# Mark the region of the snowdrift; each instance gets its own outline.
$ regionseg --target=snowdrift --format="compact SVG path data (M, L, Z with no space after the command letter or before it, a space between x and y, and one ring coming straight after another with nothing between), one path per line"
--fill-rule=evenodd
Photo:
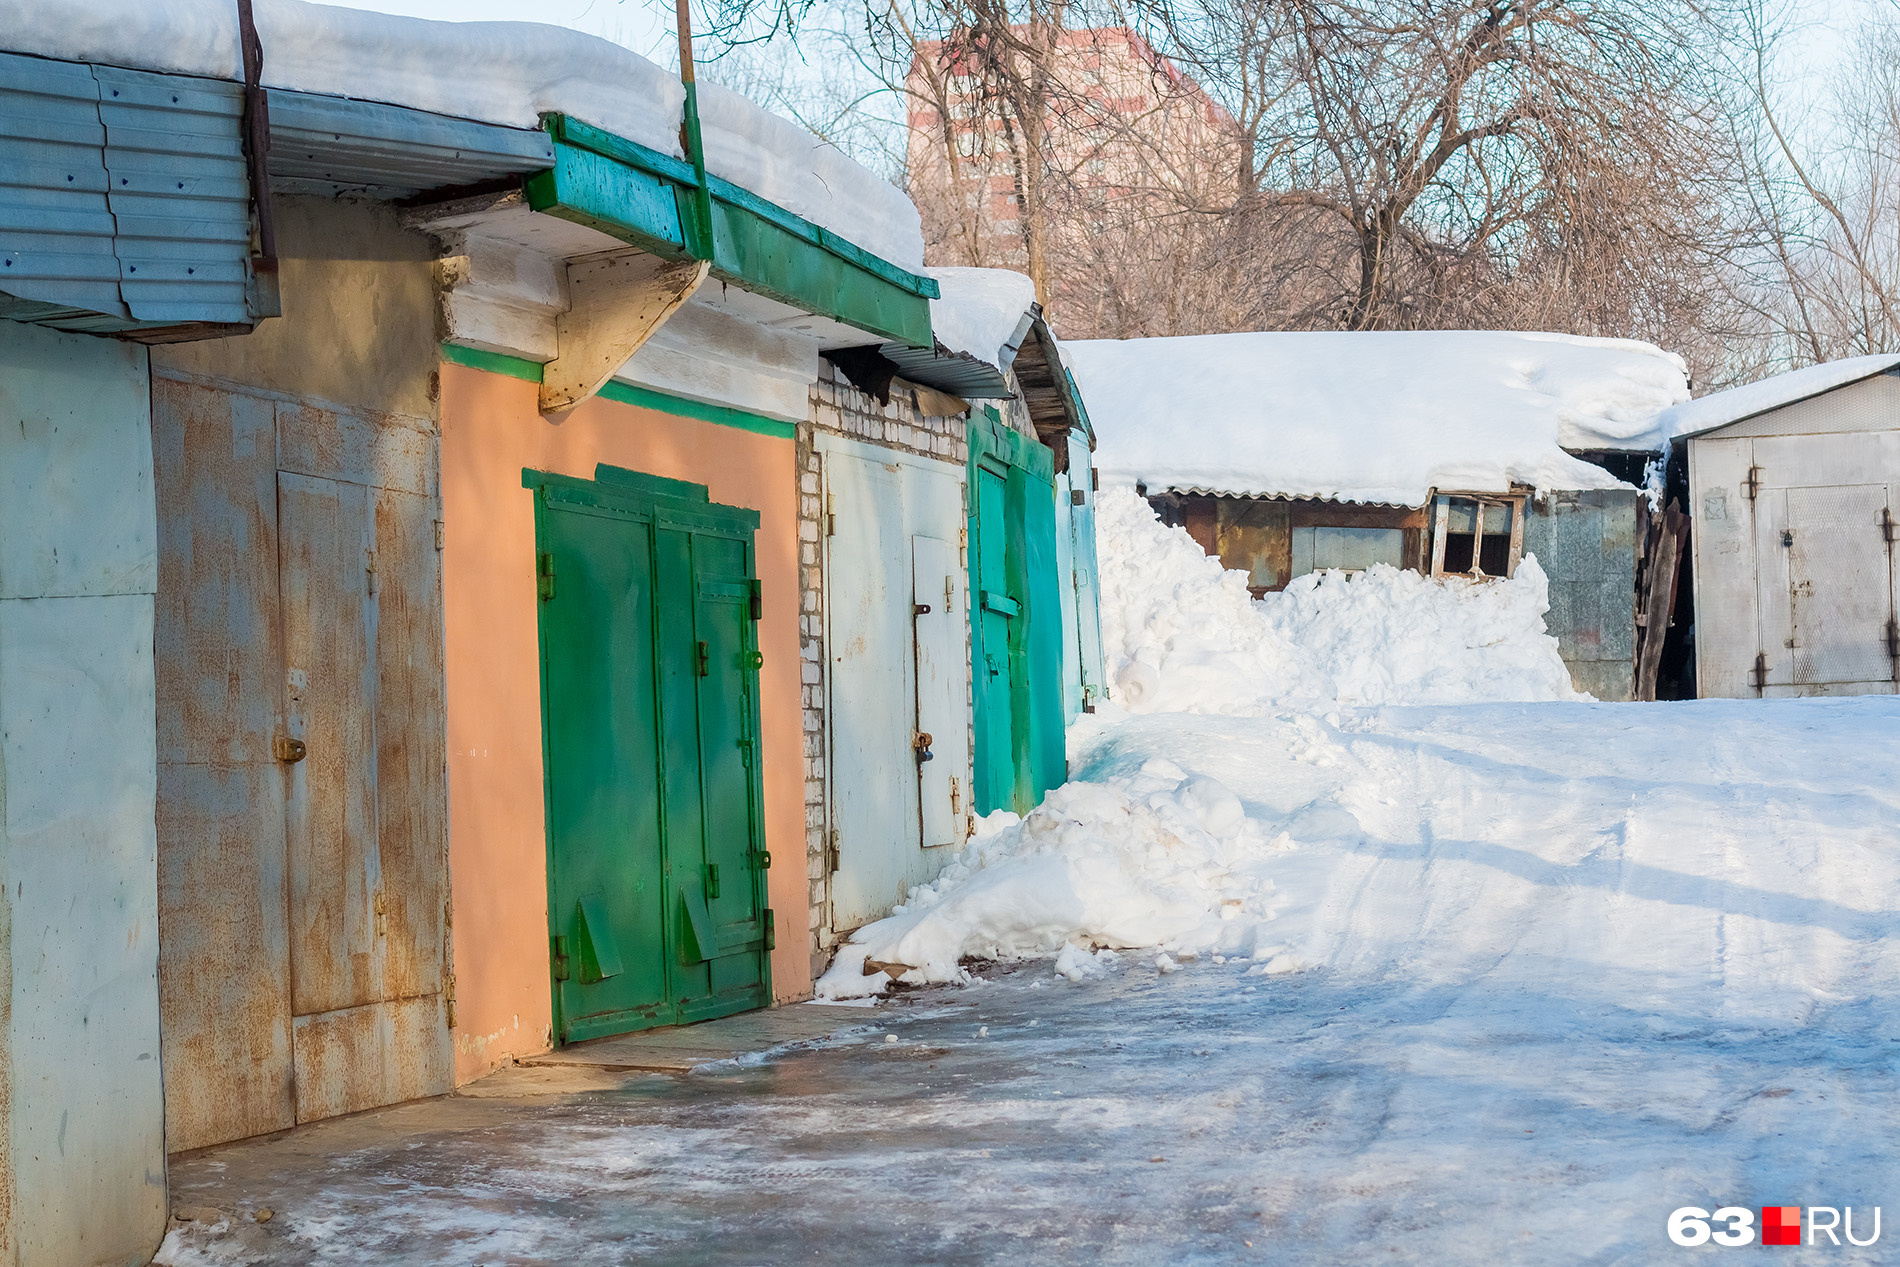
M1338 705L1421 704L1577 699L1554 638L1545 633L1542 616L1548 609L1547 577L1529 556L1511 581L1438 580L1381 565L1354 576L1332 571L1298 578L1283 592L1252 601L1242 573L1226 571L1179 528L1164 527L1132 488L1105 488L1096 505L1105 665L1116 705L1131 712L1264 713L1287 707L1328 708Z
M1512 583L1440 585L1391 570L1313 578L1260 604L1180 531L1162 528L1133 493L1108 491L1098 505L1106 647L1129 713L1107 708L1071 732L1072 779L1023 820L997 813L940 876L885 919L857 931L817 987L829 998L882 993L894 978L912 984L969 980L969 960L1053 955L1056 975L1076 979L1145 964L1165 973L1201 957L1246 961L1248 976L1317 968L1420 981L1588 981L1602 993L1688 1012L1787 1019L1820 1000L1852 998L1900 969L1900 792L1890 774L1900 743L1900 699L1715 701L1653 705L1578 703L1541 621L1545 585L1530 562Z
M1889 991L1900 975L1900 792L1890 774L1900 743L1900 699L1858 699L1619 704L1512 704L1245 718L1166 715L1130 719L1095 743L1071 781L1019 823L1001 815L942 875L889 918L861 929L818 986L834 997L883 992L894 973L908 984L968 980L967 960L1056 955L1055 973L1074 978L1151 963L1164 972L1193 959L1247 960L1247 977L1313 968L1403 982L1406 988L1479 980L1529 996L1575 986L1645 1012L1720 1017L1726 1025L1797 1022L1815 1008Z

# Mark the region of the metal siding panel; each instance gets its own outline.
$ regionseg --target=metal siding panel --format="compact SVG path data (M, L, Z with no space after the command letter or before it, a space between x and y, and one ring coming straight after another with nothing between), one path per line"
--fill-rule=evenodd
M910 860L919 841L917 766L911 754L912 716L904 702L913 699L910 543L903 524L904 486L897 466L831 449L823 454L825 489L836 530L825 540L828 712L830 730L832 822L837 834L838 868L832 879L832 922L838 930L853 928L882 916L906 894Z
M273 183L311 183L331 189L373 188L387 196L407 196L430 189L478 184L541 170L554 165L554 144L544 131L495 126L383 104L288 91L270 93Z
M1604 699L1629 700L1634 688L1635 490L1595 490L1552 493L1541 508L1534 506L1524 525L1523 552L1535 555L1550 579L1549 609L1545 628L1556 637L1576 687Z
M450 1090L450 1050L440 997L430 995L415 999L379 1002L296 1019L294 1032L297 1122L301 1124Z
M1697 695L1703 698L1741 698L1755 695L1748 676L1759 648L1753 519L1755 510L1743 487L1752 460L1750 439L1697 439L1689 442L1690 505Z
M960 783L966 776L969 723L964 632L966 619L962 597L964 588L955 542L924 535L912 536L912 601L918 613L914 619L917 729L932 736L933 760L918 767L922 828L921 844L926 848L961 843L963 836L961 817L965 799Z
M1789 543L1783 549L1788 556L1794 683L1804 688L1853 683L1868 691L1886 693L1894 689L1895 663L1887 647L1887 625L1895 613L1889 549L1882 532L1883 513L1888 507L1888 489L1882 484L1787 489Z
M122 293L133 318L160 324L190 321L243 322L249 320L246 285L250 235L249 189L241 142L242 86L218 81L97 66L100 117L105 126L109 205L117 221Z
M439 554L435 547L435 510L429 497L381 488L374 493L377 574L376 713L378 840L385 906L384 997L398 999L439 992L443 975L447 853L445 677Z
M290 734L307 743L307 756L292 766L287 806L294 1014L300 1017L370 1003L383 999L382 943L376 911L382 886L376 838L376 760L374 732L376 605L368 590L368 552L372 546L369 489L357 485L285 473L279 475L280 588Z

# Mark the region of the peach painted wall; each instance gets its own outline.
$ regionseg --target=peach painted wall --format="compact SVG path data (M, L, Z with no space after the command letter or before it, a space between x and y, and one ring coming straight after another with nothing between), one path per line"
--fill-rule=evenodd
M536 384L447 363L441 369L441 466L454 972L456 1081L467 1082L516 1057L549 1049L551 1024L533 497L520 480L525 467L591 479L598 462L707 485L713 502L758 509L757 564L766 599L759 636L764 663L760 676L766 843L778 863L767 873L778 938L771 964L775 997L786 1001L810 996L804 830L794 442L595 398L555 426L539 416Z

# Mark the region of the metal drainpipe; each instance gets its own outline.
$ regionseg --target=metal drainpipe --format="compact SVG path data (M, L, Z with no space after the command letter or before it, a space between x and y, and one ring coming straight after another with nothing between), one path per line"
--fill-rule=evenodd
M688 241L689 252L697 259L711 259L713 255L713 234L712 211L697 98L692 42L689 0L676 0L676 17L680 58L680 75L685 94L680 136L682 148L692 163L696 180L694 204L697 223L697 244Z

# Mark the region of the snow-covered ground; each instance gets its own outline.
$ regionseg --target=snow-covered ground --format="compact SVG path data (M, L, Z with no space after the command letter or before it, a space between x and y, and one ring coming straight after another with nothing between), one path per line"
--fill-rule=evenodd
M859 1016L880 1032L555 1100L435 1100L202 1154L173 1165L174 1197L217 1214L173 1230L163 1263L500 1262L1656 1263L1681 1255L1665 1228L1677 1207L1850 1206L1862 1241L1881 1207L1880 1241L1810 1250L1840 1262L1888 1262L1900 1202L1900 748L1900 699L1604 704L1574 698L1539 627L1542 579L1432 589L1399 574L1323 578L1261 605L1124 499L1103 497L1103 566L1111 663L1148 665L1143 710L1102 716L1074 733L1073 779L1020 824L1000 815L942 878L844 952L825 984L835 993L886 992ZM939 985L893 992L890 971Z

